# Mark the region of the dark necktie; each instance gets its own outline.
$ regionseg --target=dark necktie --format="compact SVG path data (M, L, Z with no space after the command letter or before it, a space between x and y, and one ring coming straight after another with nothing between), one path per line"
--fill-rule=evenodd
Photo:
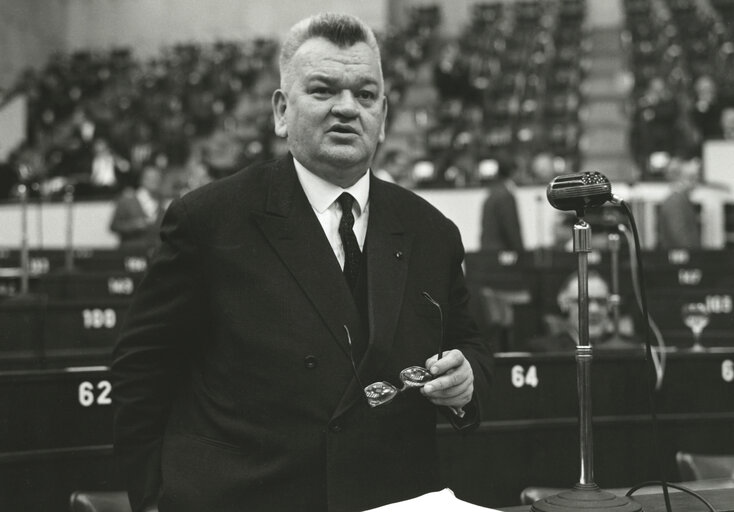
M340 205L342 210L342 214L338 229L344 249L345 257L344 274L351 290L354 292L357 282L360 270L361 260L361 253L358 242L353 230L354 218L352 208L355 200L353 196L346 192L341 194L337 200Z

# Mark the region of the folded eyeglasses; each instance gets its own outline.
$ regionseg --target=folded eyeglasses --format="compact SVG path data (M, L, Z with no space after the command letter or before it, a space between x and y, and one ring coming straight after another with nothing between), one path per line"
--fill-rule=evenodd
M400 393L406 390L420 388L435 378L428 369L421 366L411 366L404 369L400 372L399 377L402 384L400 388L386 381L375 382L366 386L362 384L359 378L354 358L351 351L352 347L352 342L349 330L345 324L344 326L350 350L350 358L354 373L358 383L363 390L368 403L372 407L377 407L389 403ZM441 359L443 353L444 333L444 321L441 307L425 290L422 294L424 298L438 309L440 319L441 331L441 339L438 354L438 359Z

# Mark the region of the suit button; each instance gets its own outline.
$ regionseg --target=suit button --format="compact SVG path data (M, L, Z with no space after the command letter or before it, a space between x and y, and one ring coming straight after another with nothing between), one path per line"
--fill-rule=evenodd
M315 356L311 355L309 355L304 358L304 366L308 369L313 369L317 367L318 365L318 360Z
M337 423L333 423L329 425L329 430L334 433L338 433L342 431L343 428L342 428L341 424Z

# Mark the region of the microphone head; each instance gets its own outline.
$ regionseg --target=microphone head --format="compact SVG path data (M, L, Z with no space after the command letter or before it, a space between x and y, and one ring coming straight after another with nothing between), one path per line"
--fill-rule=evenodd
M599 172L582 172L557 176L549 184L546 192L549 203L556 209L564 211L576 211L580 217L585 208L600 206L613 199L611 184L608 178Z

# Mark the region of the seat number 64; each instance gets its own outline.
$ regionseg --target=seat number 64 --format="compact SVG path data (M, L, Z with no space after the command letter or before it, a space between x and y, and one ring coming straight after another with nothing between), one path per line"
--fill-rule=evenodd
M511 382L514 387L519 388L526 386L529 386L534 388L538 386L539 382L537 372L535 365L530 365L527 369L520 365L514 365L511 370Z

